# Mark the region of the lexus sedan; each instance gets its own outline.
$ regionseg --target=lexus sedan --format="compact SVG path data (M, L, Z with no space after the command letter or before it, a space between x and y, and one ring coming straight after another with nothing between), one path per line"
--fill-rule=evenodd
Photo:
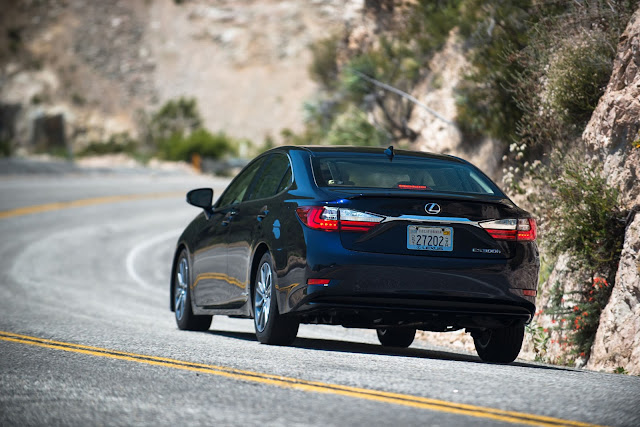
M539 262L536 240L536 222L529 213L516 206L486 175L467 161L451 156L382 148L299 146L276 148L263 153L246 166L213 204L213 189L194 189L187 194L187 202L203 210L186 228L178 241L173 263L170 288L170 307L181 330L209 330L213 314L254 319L256 338L264 344L289 345L295 340L300 323L341 325L347 327L376 329L382 346L407 347L413 342L416 330L448 332L463 329L472 335L478 354L483 361L508 363L516 359L523 341L524 328L535 312Z

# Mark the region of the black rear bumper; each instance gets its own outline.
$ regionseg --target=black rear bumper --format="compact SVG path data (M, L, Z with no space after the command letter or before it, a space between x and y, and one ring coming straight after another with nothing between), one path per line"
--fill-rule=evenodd
M507 327L516 324L527 324L531 319L536 307L525 301L521 306L510 303L491 301L448 300L436 299L411 299L368 296L364 297L344 297L319 296L298 307L293 313L304 323L338 324L347 327L368 328L402 326L412 326L422 330L437 331L457 330L462 328L475 329Z

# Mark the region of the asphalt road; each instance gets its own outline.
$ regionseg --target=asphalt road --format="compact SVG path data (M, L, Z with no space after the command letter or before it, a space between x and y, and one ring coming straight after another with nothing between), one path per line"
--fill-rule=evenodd
M0 425L241 425L245 426L338 425L431 425L435 426L516 424L555 425L586 423L626 426L640 426L640 378L520 362L509 365L484 364L474 355L455 353L417 342L407 350L389 351L379 346L374 332L323 326L303 326L292 348L261 345L254 339L252 321L215 316L210 332L203 333L178 331L168 305L168 286L171 256L179 232L198 211L184 202L184 193L193 187L212 186L218 196L228 181L204 177L145 173L125 174L80 174L36 176L5 176L0 178Z

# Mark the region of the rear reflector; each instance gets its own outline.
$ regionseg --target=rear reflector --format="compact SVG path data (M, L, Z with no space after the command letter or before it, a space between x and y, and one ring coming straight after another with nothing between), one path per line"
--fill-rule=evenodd
M304 206L296 209L296 212L301 221L310 228L325 231L347 231L366 232L380 223L385 218L375 215L350 209L333 207L317 206Z
M535 297L537 295L537 291L535 290L531 290L525 289L524 288L523 293L526 296L530 296Z
M537 228L535 219L531 218L522 218L520 219L506 219L490 221L480 223L481 228L482 226L495 240L520 241L535 241L537 234Z
M327 285L330 283L330 279L307 279L307 285Z

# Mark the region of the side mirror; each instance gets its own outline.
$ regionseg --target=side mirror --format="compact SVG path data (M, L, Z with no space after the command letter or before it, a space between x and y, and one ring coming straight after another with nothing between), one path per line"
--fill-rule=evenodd
M211 210L213 197L213 190L210 188L201 188L192 190L187 193L186 198L187 203L192 205L203 209L208 212L212 211Z

